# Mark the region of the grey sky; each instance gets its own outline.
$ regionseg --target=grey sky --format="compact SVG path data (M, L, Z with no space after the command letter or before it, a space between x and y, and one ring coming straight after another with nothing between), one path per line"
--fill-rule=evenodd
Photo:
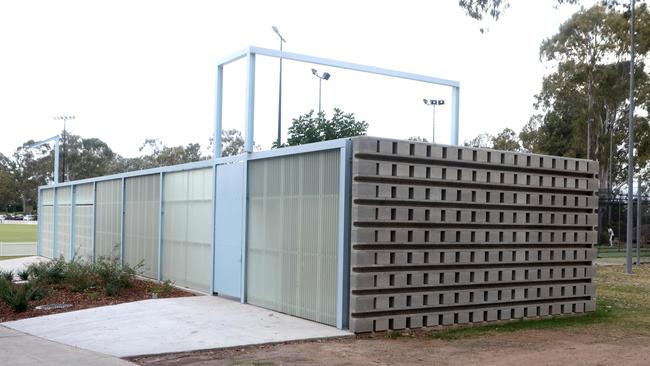
M456 0L436 1L89 1L4 1L0 2L0 133L0 153L9 154L25 140L47 138L59 132L63 126L51 117L67 113L78 117L68 125L70 130L85 137L97 137L107 142L117 153L134 157L145 138L160 138L167 146L197 142L205 147L213 129L215 62L232 52L250 45L277 49L279 41L270 26L276 25L288 41L284 50L428 75L460 81L460 142L486 131L494 133L508 126L518 131L531 115L533 98L550 66L540 63L538 53L540 41L556 32L559 25L578 8L574 6L553 7L554 2L514 0L504 16L484 35L479 32L480 25L463 14ZM404 138L416 135L431 137L431 109L422 103L422 98L450 99L450 89L329 68L316 67L333 75L323 86L323 108L329 112L336 105L370 123L370 135ZM259 58L256 91L256 143L265 148L273 141L277 122L277 59ZM292 118L318 106L318 80L310 73L311 65L286 62L284 71L283 120L285 131ZM243 128L244 62L226 68L224 110L225 128ZM449 142L450 111L448 106L437 109L437 135L443 143Z

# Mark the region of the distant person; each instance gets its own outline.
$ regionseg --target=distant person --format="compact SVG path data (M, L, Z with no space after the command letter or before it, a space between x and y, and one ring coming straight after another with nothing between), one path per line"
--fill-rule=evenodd
M609 243L609 247L613 247L614 233L613 229L611 227L609 228L608 229Z

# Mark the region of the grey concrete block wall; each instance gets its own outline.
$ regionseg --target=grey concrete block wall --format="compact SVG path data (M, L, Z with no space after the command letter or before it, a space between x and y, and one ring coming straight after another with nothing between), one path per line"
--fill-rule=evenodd
M593 262L596 257L598 166L595 161L365 137L353 138L351 237L350 306L350 330L357 332L380 331L587 312L595 310L595 268Z

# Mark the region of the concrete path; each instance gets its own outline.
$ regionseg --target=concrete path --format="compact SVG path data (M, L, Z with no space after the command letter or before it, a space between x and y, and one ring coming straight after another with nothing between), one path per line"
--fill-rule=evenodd
M132 363L113 357L61 344L26 334L0 326L0 364L4 365L19 366L46 366L55 365L78 366L124 366L133 365Z
M11 270L15 276L19 270L20 271L26 269L30 264L45 261L50 261L47 258L38 256L31 256L25 257L12 259L0 260L0 270L5 271Z
M8 322L1 325L27 333L72 346L119 357L177 352L319 338L349 336L353 334L332 327L234 301L212 296L198 296L182 298L147 300Z

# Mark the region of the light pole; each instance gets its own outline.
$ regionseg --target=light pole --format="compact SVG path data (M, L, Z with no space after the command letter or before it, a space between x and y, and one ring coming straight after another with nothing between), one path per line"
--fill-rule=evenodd
M631 42L629 95L629 109L628 148L627 187L628 191L627 200L627 216L626 239L626 274L632 274L632 243L633 221L633 180L634 166L633 151L634 147L633 140L634 114L634 75L635 39L635 0L631 0L631 7L630 32Z
M444 105L445 101L441 99L437 100L431 99L432 100L424 99L423 100L424 104L430 106L432 106L433 114L433 119L432 124L433 122L432 133L432 143L435 143L435 109L437 105Z
M66 124L67 120L74 120L76 116L56 116L52 118L55 120L63 120L64 125L63 144L62 170L62 182L65 182L66 178L66 163L65 165L66 160L67 144L66 145L67 139Z
M277 140L277 147L280 147L281 143L281 120L282 98L282 63L283 59L282 55L283 47L283 43L286 43L286 41L279 32L278 28L276 26L272 26L272 30L276 33L280 40L280 47L279 70L279 89L278 112L278 117Z
M327 72L323 72L323 74L322 75L318 75L318 71L316 69L312 68L312 74L319 78L319 105L318 109L319 115L322 111L321 106L321 98L322 84L322 80L327 80L329 79L331 75Z

